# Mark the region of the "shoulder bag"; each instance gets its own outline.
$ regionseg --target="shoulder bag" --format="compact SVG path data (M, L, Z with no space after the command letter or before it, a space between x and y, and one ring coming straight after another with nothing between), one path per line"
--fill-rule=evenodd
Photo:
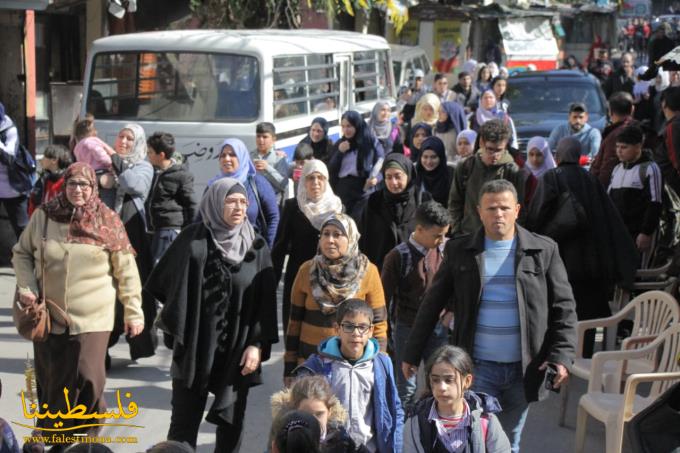
M13 307L13 317L15 325L20 335L26 339L35 342L43 342L47 340L52 328L52 322L55 322L66 327L70 324L70 318L67 313L63 310L54 302L46 298L45 291L45 249L48 217L45 214L45 221L43 227L41 242L41 287L39 299L28 305L23 304L20 300L18 286L15 292ZM52 319L48 305L61 319Z

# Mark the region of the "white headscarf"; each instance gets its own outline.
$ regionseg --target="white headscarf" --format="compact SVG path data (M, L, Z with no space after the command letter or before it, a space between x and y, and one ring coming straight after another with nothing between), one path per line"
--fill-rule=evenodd
M651 81L643 81L638 78L648 70L648 66L639 66L635 71L635 76L636 82L633 89L633 96L635 100L639 101L643 95L647 93L651 84Z
M462 72L466 72L472 76L474 78L476 75L477 61L474 59L469 59L463 64L462 68Z
M556 164L549 146L548 142L544 137L536 136L529 140L527 147L527 153L532 149L536 148L543 153L543 161L540 167L536 167L532 166L529 159L527 158L525 165L537 179L538 178L549 169L556 168Z
M498 65L494 62L490 62L487 66L491 72L491 77L493 78L497 77L500 73L500 70Z
M669 72L659 68L657 75L654 80L654 85L657 93L659 93L667 88L670 84L670 77ZM660 76L661 80L660 82L656 79Z
M415 113L411 123L413 126L421 122L429 125L433 127L435 126L438 119L438 115L439 109L441 105L441 101L439 97L432 93L427 93L421 97L416 104ZM429 121L425 121L422 114L423 106L427 104L432 108L434 112L433 118Z
M333 214L340 214L343 210L343 206L340 198L335 195L328 181L329 177L328 171L326 165L320 160L313 159L306 161L303 167L297 191L297 199L299 208L315 228L320 230L325 220ZM326 188L318 201L310 201L305 185L305 178L312 173L318 173L322 175L326 178Z
M223 212L225 199L235 185L239 185L242 193L246 193L245 187L236 179L225 177L216 181L209 186L202 198L199 209L203 223L210 232L213 240L227 262L231 264L237 264L243 261L245 255L250 248L255 238L255 232L246 215L241 225L229 226L224 220Z
M128 154L119 156L127 163L133 165L147 158L147 144L144 129L139 125L135 123L128 123L121 130L127 129L133 133L134 139L133 145L131 150Z

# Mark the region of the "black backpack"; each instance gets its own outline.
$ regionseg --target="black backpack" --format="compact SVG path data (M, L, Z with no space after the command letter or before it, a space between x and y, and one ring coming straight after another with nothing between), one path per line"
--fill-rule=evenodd
M19 193L28 194L33 187L37 179L37 173L36 162L34 158L27 148L21 144L17 142L14 156L0 149L0 163L4 164L8 169L8 174L10 186ZM0 132L0 140L5 143L8 128Z

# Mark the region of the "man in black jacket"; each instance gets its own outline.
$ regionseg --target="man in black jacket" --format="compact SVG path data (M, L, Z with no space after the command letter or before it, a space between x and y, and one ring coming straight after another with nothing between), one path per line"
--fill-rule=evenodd
M475 361L473 390L488 393L498 399L504 411L498 416L502 426L511 439L513 451L519 451L520 437L527 414L529 403L547 397L546 388L557 389L568 377L567 367L573 359L576 339L576 318L574 297L556 243L548 238L530 232L515 224L520 210L515 187L505 179L485 182L480 191L478 210L483 226L474 233L452 239L446 245L443 261L420 306L403 354L402 371L407 378L416 372L425 343L445 307L454 313L454 328L450 342L467 350ZM546 372L550 368L554 376Z
M181 161L181 155L175 155L174 138L170 133L156 132L147 140L149 162L154 166L155 172L151 190L147 202L148 228L154 233L151 246L153 259L155 265L179 233L182 228L194 220L196 212L196 206L193 197L193 176Z

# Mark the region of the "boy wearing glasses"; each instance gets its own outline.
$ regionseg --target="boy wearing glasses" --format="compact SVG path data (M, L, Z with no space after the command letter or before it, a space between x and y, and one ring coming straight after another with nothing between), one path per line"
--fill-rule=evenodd
M398 452L402 450L402 432L404 415L397 392L391 360L386 354L381 353L377 340L373 338L373 309L361 299L347 299L337 310L335 328L337 335L327 339L320 344L317 353L312 355L294 371L296 377L318 374L324 376L328 381L337 397L348 412L348 432L356 444L366 446L369 451L381 453Z

